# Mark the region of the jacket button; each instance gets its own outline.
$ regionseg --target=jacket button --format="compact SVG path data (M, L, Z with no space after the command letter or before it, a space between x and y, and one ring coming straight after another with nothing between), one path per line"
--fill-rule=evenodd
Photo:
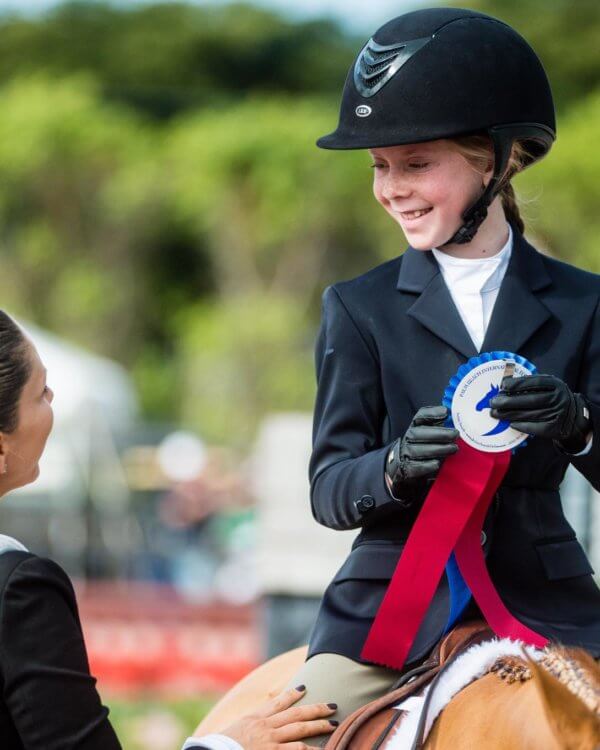
M357 510L361 513L365 513L369 511L375 507L375 502L374 498L370 495L364 495L355 503Z

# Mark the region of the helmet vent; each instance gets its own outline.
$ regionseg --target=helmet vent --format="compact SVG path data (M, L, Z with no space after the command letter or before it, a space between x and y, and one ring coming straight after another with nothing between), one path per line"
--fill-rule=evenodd
M411 57L428 42L432 39L432 36L389 45L381 45L370 39L357 58L354 69L354 82L357 90L364 97L371 97L380 90Z

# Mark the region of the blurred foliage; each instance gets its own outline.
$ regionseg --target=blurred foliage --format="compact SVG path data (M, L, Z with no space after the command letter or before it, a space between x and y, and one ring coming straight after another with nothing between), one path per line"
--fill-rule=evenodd
M196 727L216 702L216 696L202 695L196 698L182 699L166 699L162 696L132 696L129 700L122 697L112 699L103 694L103 701L110 709L110 720L124 748L128 750L149 750L149 748L179 748L184 740L194 732Z
M59 76L82 72L93 74L107 99L123 102L155 118L165 118L189 108L200 107L245 96L250 92L336 92L353 56L357 42L346 37L332 21L322 20L293 23L272 12L241 3L196 5L174 2L129 7L88 0L61 4L44 15L26 18L11 14L0 20L0 82L25 73L38 72Z
M526 223L552 253L565 260L600 274L600 253L598 247L598 238L600 234L600 180L600 153L594 145L600 131L600 87L595 94L580 101L560 123L560 134L552 151L540 164L520 175L515 181L515 187L524 194L526 200L534 198L531 208L525 207ZM529 214L532 221L526 221Z
M371 194L369 158L364 152L325 152L314 148L314 139L335 127L339 94L348 62L359 46L328 22L294 23L246 5L199 8L177 3L121 9L101 3L72 3L35 18L10 17L1 21L0 74L3 116L0 120L0 237L2 306L97 352L118 359L130 369L139 388L146 416L183 422L210 440L246 446L264 412L275 409L311 409L314 391L313 348L322 291L327 284L353 276L401 252L405 244L396 224L377 206ZM556 256L600 272L597 250L600 158L594 148L600 124L597 37L600 4L556 2L481 0L477 6L515 25L543 56L560 99L559 138L550 156L515 180L524 199L527 230Z

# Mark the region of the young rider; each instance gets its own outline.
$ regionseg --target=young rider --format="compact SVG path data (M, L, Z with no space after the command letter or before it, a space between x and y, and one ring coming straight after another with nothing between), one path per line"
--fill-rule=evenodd
M374 163L374 197L402 229L411 246L401 255L354 279L332 285L324 291L322 322L316 345L317 394L310 471L312 512L319 522L335 529L360 529L351 553L328 587L311 636L308 659L292 683L304 682L310 700L336 700L339 719L388 690L400 673L362 658L361 652L417 514L445 458L457 450L458 431L444 425L448 412L440 403L449 380L463 363L483 351L517 352L535 364L540 375L503 379L501 392L491 403L491 416L533 436L514 456L491 508L482 538L492 581L511 614L544 637L600 653L600 595L584 552L563 514L558 487L570 462L600 491L600 441L592 435L600 420L600 277L542 255L523 238L524 227L509 179L547 154L556 136L552 95L543 67L525 40L503 22L470 10L438 8L410 12L383 25L362 49L347 75L337 130L317 141L320 147L332 149L368 149ZM473 601L458 600L447 575L443 575L405 664L418 664L453 623L478 611ZM311 743L321 746L327 739L316 737Z

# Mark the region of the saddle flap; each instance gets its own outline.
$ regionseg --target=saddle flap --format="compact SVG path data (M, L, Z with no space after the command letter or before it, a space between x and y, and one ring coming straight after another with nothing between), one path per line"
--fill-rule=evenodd
M438 655L439 663L442 665L451 658L458 652L477 641L494 637L494 633L484 620L472 620L460 624L453 628L440 642Z
M494 637L493 632L483 620L472 620L458 625L439 642L427 660L419 667L421 671L409 678L408 682L358 709L345 719L329 738L324 750L373 750L384 747L384 743L403 713L392 708L409 696L418 694L435 678L442 667L469 646Z
M400 712L395 711L392 707L403 700L418 692L427 685L439 670L439 665L432 664L431 669L415 677L407 684L388 693L358 709L345 719L330 737L324 750L345 750L354 748L363 750L370 747L379 747L381 742L386 736L386 729L391 729L394 715L401 716ZM364 743L367 736L375 739L375 743L371 745Z

